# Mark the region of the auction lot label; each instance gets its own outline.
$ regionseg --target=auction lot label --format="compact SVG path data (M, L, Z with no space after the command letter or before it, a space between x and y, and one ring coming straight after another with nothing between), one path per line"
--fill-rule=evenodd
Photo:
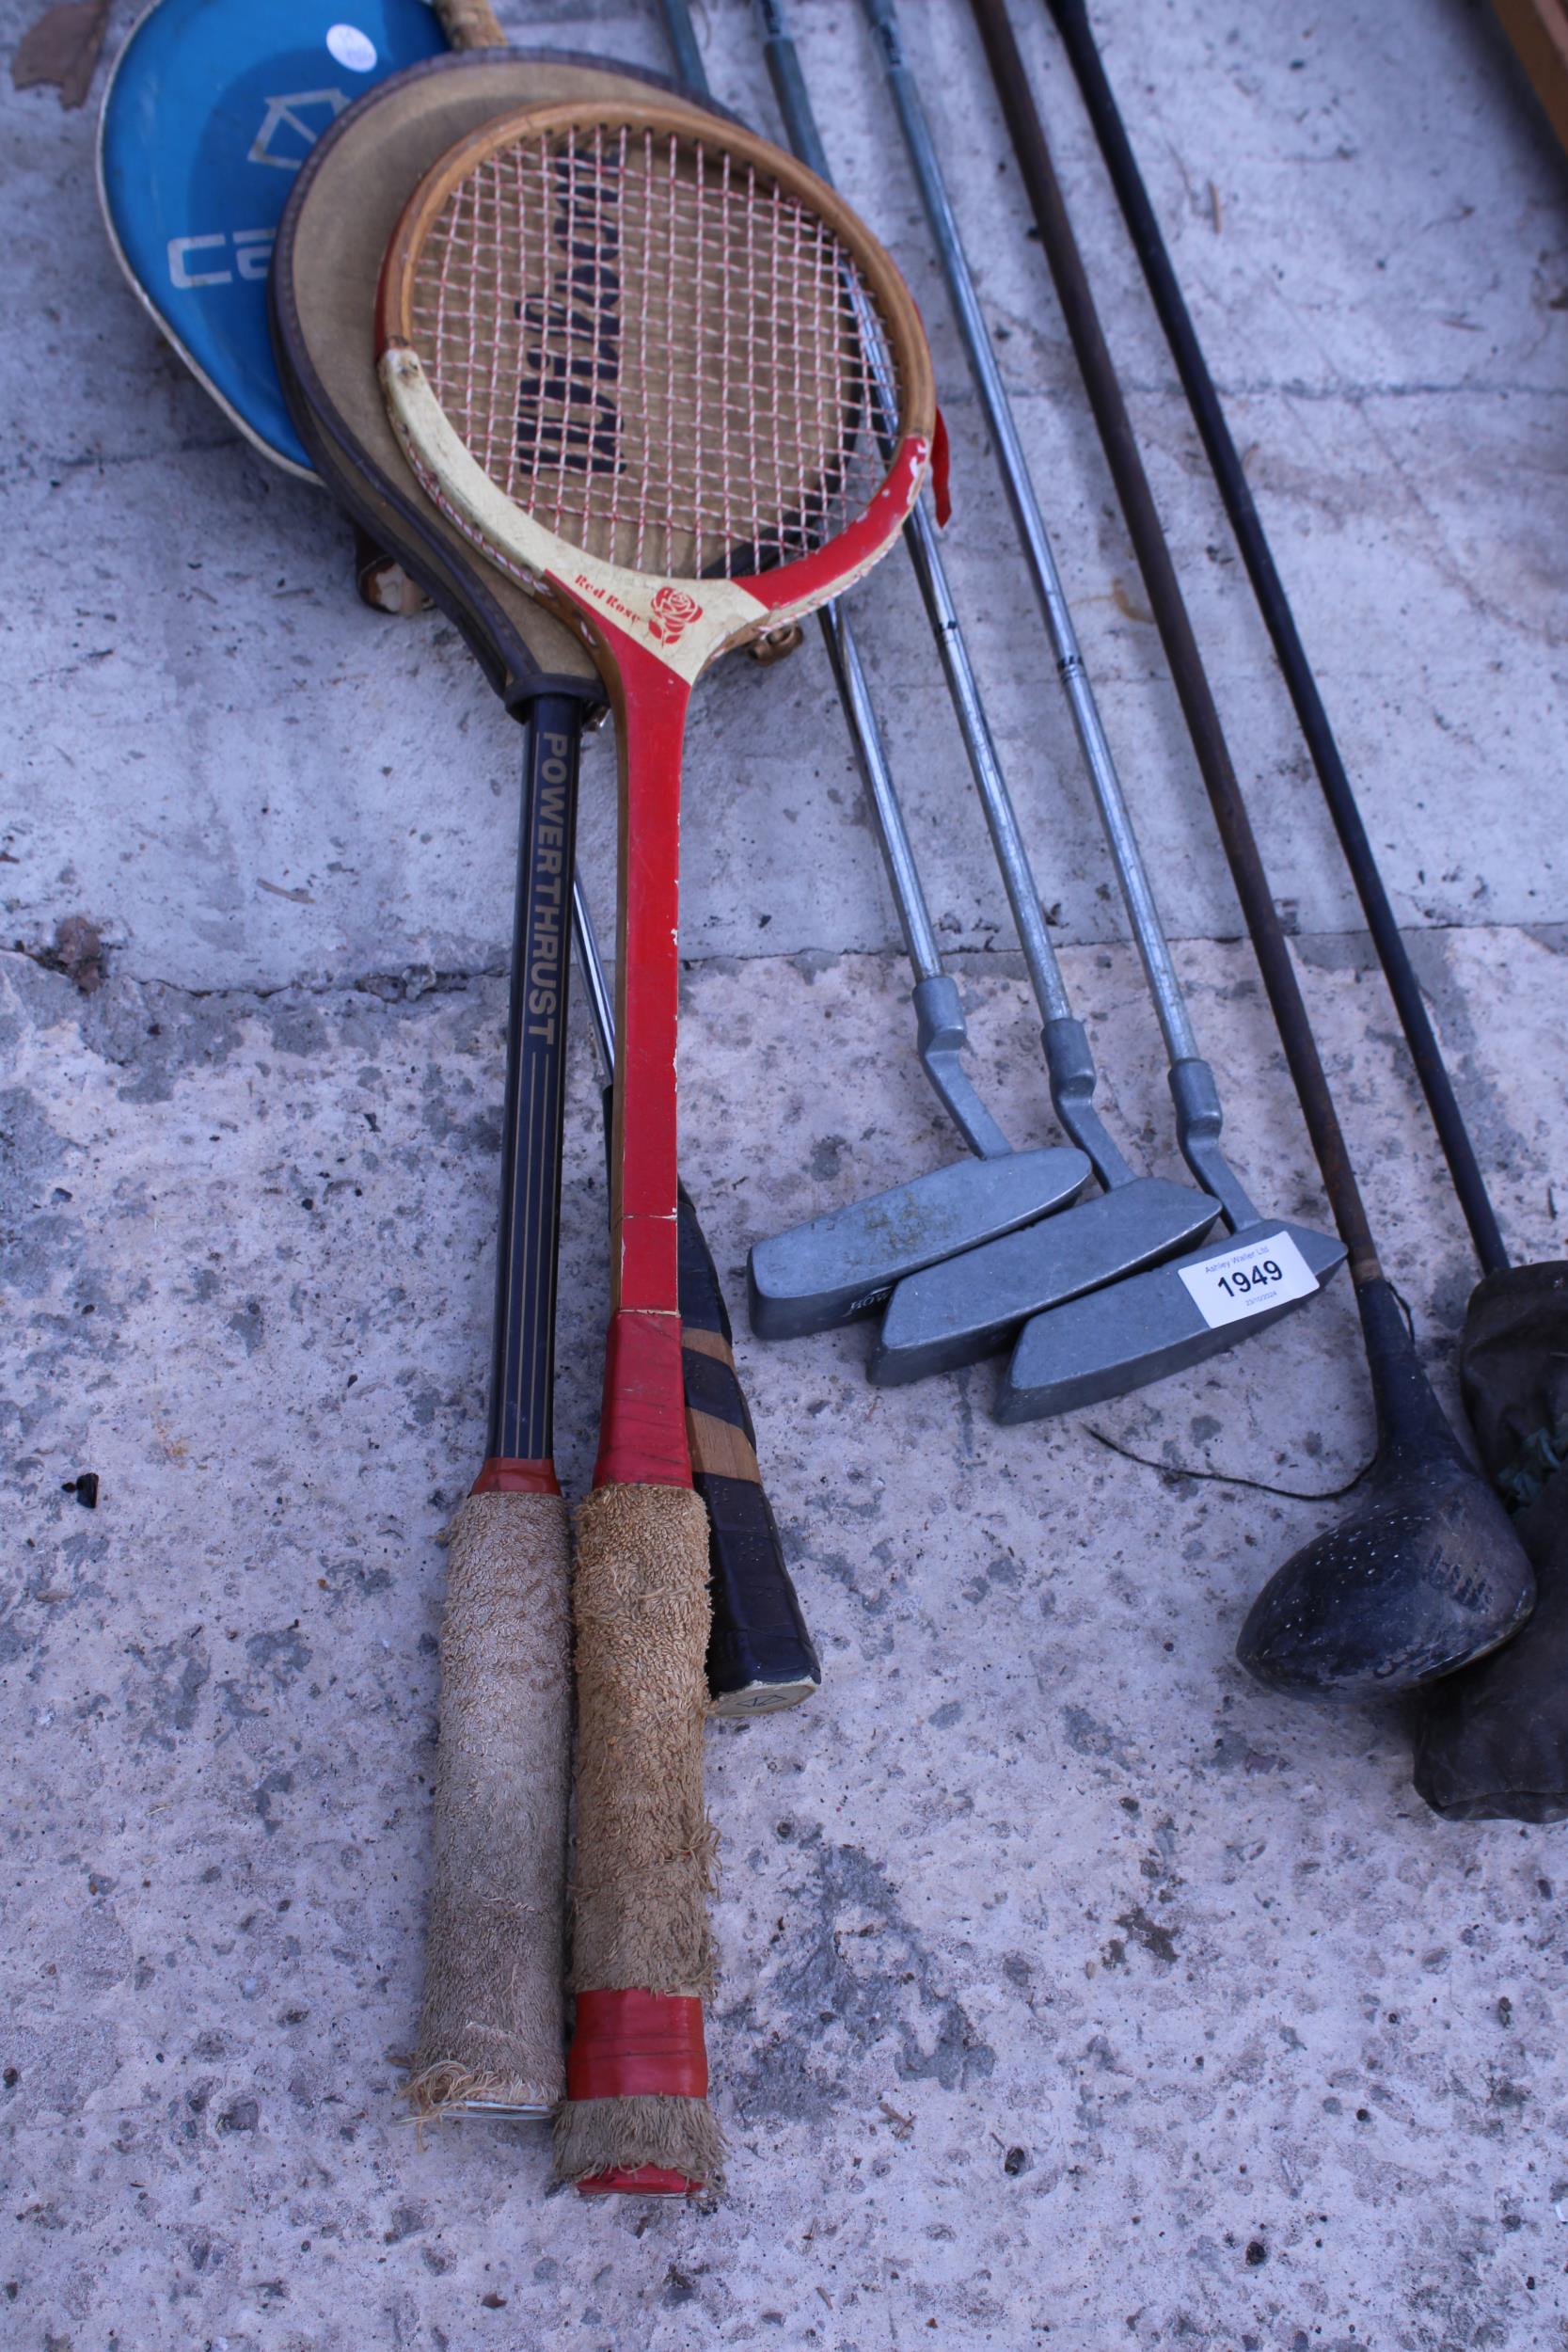
M1216 1327L1251 1317L1278 1304L1308 1296L1318 1284L1291 1235L1280 1231L1247 1242L1193 1267L1178 1269L1207 1325Z

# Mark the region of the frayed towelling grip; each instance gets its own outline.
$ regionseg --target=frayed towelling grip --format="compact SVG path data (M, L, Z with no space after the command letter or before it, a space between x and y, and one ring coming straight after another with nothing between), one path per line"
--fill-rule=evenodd
M704 1664L709 1622L706 1514L694 1492L675 1486L605 1486L578 1512L573 1590L579 1721L577 1839L572 1914L572 1981L578 2004L565 2101L556 2120L556 2169L565 2180L669 2193L715 2184L723 2143L707 2102L701 2005L714 1982L714 1956L707 1913L715 1840L704 1805L702 1740L707 1699ZM672 2177L601 2182L606 2174L634 2175L649 2166Z
M440 1647L441 1711L434 1820L434 1875L420 2039L407 2094L419 2115L466 2111L536 2118L550 2112L562 2090L562 1935L570 1727L567 1603L569 1546L566 1503L556 1494L494 1490L468 1495L454 1517L448 1550L448 1585Z

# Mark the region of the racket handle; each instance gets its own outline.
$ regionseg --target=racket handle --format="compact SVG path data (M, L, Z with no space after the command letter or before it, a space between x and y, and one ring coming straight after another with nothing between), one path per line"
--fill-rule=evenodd
M719 1278L694 1203L683 1185L678 1193L677 1237L683 1383L693 1482L708 1511L710 1630L705 1661L710 1712L725 1719L745 1718L799 1704L821 1687L821 1666L784 1559L783 1544L755 1455L755 1431L733 1356L733 1333ZM613 1088L601 1089L607 1152L611 1139Z
M564 1878L570 1740L569 1538L566 1504L559 1495L503 1490L470 1493L451 1524L440 1654L439 1737L434 1814L434 1871L424 1992L409 2100L420 2114L471 2111L543 2117L552 2110L563 2090Z
M677 1235L683 1379L694 1486L708 1509L711 1626L705 1664L712 1713L740 1718L798 1704L820 1687L821 1668L785 1562L780 1535L754 1452L755 1433L733 1356L731 1325L715 1265L693 1204L683 1185L678 1196Z
M450 47L455 51L503 47L507 45L506 37L487 0L434 0L435 12Z
M558 2176L589 2188L672 2194L718 2181L723 2144L707 2099L702 2010L715 1975L707 1900L712 1885L714 1836L703 1801L703 1728L707 1698L704 1663L708 1618L706 1512L695 1493L682 1486L620 1484L599 1487L578 1511L573 1591L578 1713L576 1861L573 1877L572 1983L578 2001L563 2104L556 2116L555 2158Z

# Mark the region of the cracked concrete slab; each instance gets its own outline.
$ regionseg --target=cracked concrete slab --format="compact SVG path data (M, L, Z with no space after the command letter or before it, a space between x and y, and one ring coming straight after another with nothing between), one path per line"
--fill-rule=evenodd
M1453 2352L1568 2344L1560 1831L1437 1823L1413 1795L1398 1711L1288 1708L1231 1662L1243 1613L1369 1454L1372 1427L1343 1285L1231 1354L1141 1394L1031 1429L1001 1430L988 1368L908 1390L872 1391L863 1330L767 1350L737 1341L762 1462L825 1667L807 1709L714 1727L708 1792L723 1842L711 2052L731 2185L716 2211L585 2204L547 2192L539 2137L480 2126L426 2135L400 2120L420 1988L441 1536L483 1440L515 744L453 633L362 612L321 499L244 450L154 338L115 275L96 219L89 114L3 90L16 266L6 348L9 733L0 955L4 1410L13 1532L0 1617L10 1867L4 1969L3 2339L31 2352L658 2352L712 2344ZM1099 0L1096 15L1513 1245L1521 1258L1564 1256L1562 830L1567 206L1560 166L1484 12L1459 0L1227 11ZM734 1305L757 1235L956 1151L911 1053L892 913L816 644L705 689L692 742L683 950L684 1162ZM1263 1204L1325 1216L1297 1112L967 21L958 5L904 9L1238 1164ZM1042 8L1017 10L1394 1279L1450 1403L1452 1355L1474 1269L1377 973ZM950 561L1118 1137L1155 1172L1178 1174L1156 1039L1020 578L953 334L850 0L794 9L835 168L911 269L957 444ZM857 622L989 1099L1017 1142L1052 1136L1037 1023L911 587L889 566L857 599ZM575 1029L562 1284L559 1459L579 1493L591 1474L606 1254L596 1083ZM664 64L655 10L502 8L527 38ZM773 114L743 0L712 0L698 21L719 94L768 127ZM609 744L589 763L583 851L602 911L613 857Z

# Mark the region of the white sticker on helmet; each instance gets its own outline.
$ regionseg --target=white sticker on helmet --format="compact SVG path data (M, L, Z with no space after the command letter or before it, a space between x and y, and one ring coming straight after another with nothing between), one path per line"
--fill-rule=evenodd
M362 30L345 22L332 25L326 36L326 45L335 60L349 71L359 73L371 72L377 64L377 52L373 43Z

